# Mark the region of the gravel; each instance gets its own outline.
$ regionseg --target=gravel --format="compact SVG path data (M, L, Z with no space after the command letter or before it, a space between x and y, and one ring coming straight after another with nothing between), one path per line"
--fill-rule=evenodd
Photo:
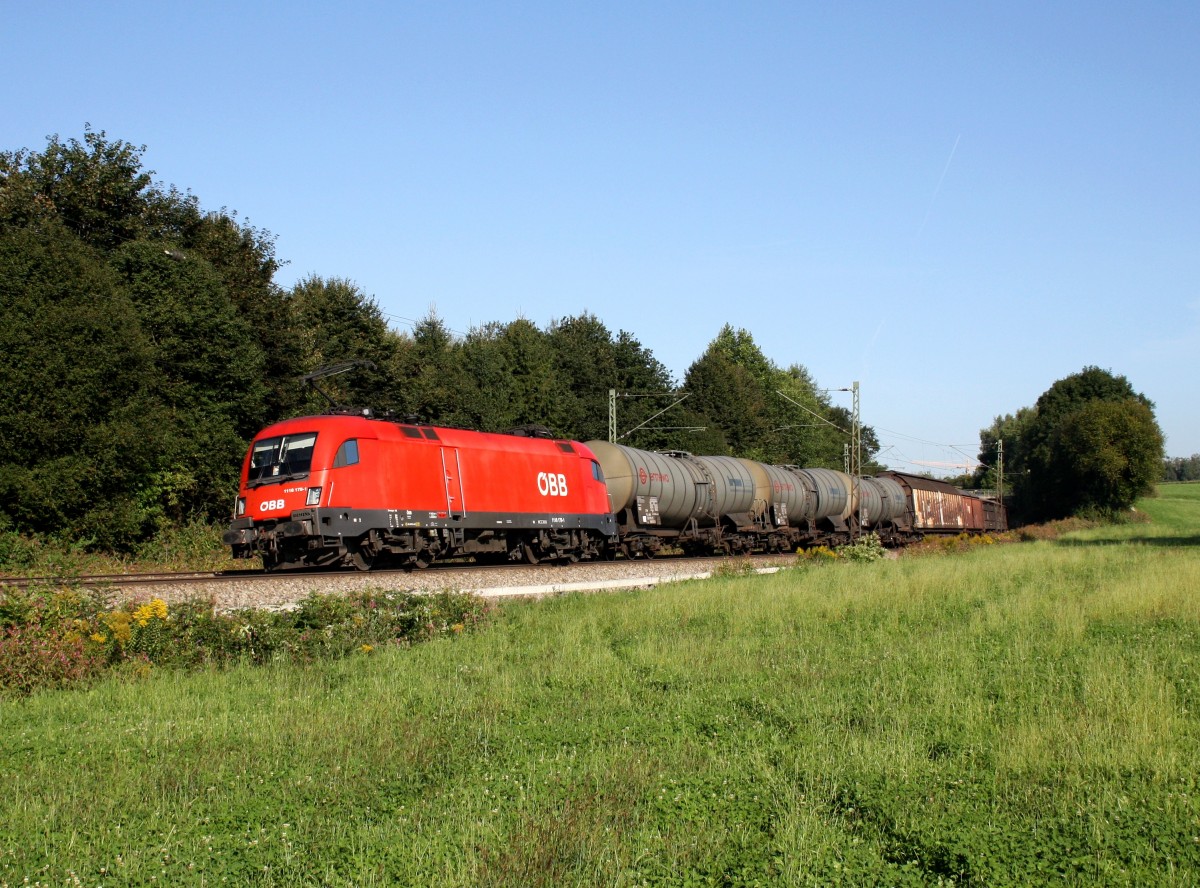
M328 594L344 593L363 588L431 592L443 590L474 591L486 597L533 597L580 592L652 587L661 583L708 577L722 565L743 565L743 559L700 558L670 559L582 563L571 565L506 566L488 569L441 566L416 571L334 572L315 574L281 574L272 578L216 579L210 582L171 584L169 580L148 588L143 584L136 588L137 597L156 596L169 602L211 596L219 609L263 608L284 609L315 593ZM772 556L755 558L752 565L760 572L772 572L795 563L795 556Z

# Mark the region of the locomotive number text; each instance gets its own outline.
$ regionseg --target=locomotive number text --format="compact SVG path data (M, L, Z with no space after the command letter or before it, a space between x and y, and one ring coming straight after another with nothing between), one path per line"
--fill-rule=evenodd
M544 496L568 496L568 490L566 475L542 472L537 475L537 485L540 494Z

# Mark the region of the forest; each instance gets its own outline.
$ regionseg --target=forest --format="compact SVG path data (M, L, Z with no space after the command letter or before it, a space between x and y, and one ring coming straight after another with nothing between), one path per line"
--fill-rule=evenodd
M373 298L347 278L310 276L285 289L274 280L281 265L271 233L243 222L234 211L205 211L198 196L155 181L138 147L87 128L82 139L50 137L44 149L0 152L0 531L50 536L98 550L122 552L166 529L189 522L220 523L228 518L243 454L254 432L272 421L329 408L324 396L300 379L323 367L356 360L365 365L318 383L336 404L492 432L533 424L570 439L608 438L610 391L615 389L621 441L636 447L744 456L770 462L841 468L851 421L849 410L832 404L803 366L779 367L764 357L749 332L724 326L679 381L628 331L613 332L594 314L557 318L543 328L524 318L483 324L458 337L432 312L409 330L393 330ZM864 464L879 448L870 428L862 430Z
M273 235L226 210L204 210L198 195L159 183L143 163L144 149L87 127L82 139L51 136L43 150L0 151L0 532L56 539L86 549L123 553L169 529L228 519L241 460L251 437L265 424L337 405L438 424L498 432L535 424L561 438L608 438L611 392L615 392L619 442L642 448L735 455L772 463L843 469L852 416L829 397L801 364L779 367L764 356L748 331L723 325L679 381L629 331L612 331L592 313L556 318L542 328L525 318L490 322L457 336L432 312L407 330L395 330L376 302L350 279L313 275L282 288ZM995 489L1002 473L1011 517L1039 521L1079 513L1111 514L1126 508L1161 478L1189 479L1196 460L1167 461L1152 402L1112 371L1089 367L1052 385L1033 405L999 417L981 433L980 470L958 483ZM878 438L868 425L861 430L863 471L877 471ZM350 361L356 368L306 387L304 376Z

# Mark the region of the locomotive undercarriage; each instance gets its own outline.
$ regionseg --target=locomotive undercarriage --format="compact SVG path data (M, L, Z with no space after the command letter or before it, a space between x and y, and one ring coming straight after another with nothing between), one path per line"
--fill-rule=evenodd
M437 561L468 556L485 563L571 563L583 560L612 559L619 554L630 559L653 558L666 549L679 550L690 556L783 553L821 546L835 547L849 543L855 535L845 521L801 521L792 526L777 526L745 516L726 516L722 524L702 526L693 518L683 530L637 524L626 510L616 535L608 536L593 528L376 527L354 535L313 533L313 528L322 524L312 512L295 513L290 521L254 523L237 521L226 535L235 557L261 556L267 571L330 567L351 567L363 571L386 566L422 569ZM889 522L874 529L885 546L904 545L922 538Z
M267 571L327 567L351 567L363 571L382 566L425 568L437 560L468 556L482 562L566 563L613 557L617 542L596 528L490 528L447 526L414 528L378 527L355 533L316 533L314 527L326 524L328 519L308 513L295 513L291 521L271 522L236 522L226 534L226 542L232 547L234 558L261 557ZM340 525L357 530L370 521L363 516L340 515Z

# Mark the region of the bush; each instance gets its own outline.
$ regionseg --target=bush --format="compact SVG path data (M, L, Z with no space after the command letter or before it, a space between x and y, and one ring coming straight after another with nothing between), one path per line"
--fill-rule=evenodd
M104 668L103 656L89 644L78 630L67 623L47 627L39 619L21 625L5 627L0 635L0 690L21 695L40 689L60 688L82 684L93 678Z
M886 552L879 537L876 533L872 532L862 536L858 540L851 544L839 547L838 554L841 558L852 561L870 562L886 558Z
M313 595L303 600L296 609L277 611L247 609L220 613L212 600L195 599L170 605L161 599L132 601L111 609L98 597L72 590L42 590L5 594L0 603L0 693L17 694L84 683L107 668L140 674L150 667L192 668L244 661L259 664L278 660L305 663L371 652L384 645L408 645L442 636L455 636L487 623L495 607L475 594L445 591L430 595L371 589L346 595Z
M213 524L195 520L185 524L164 526L149 540L137 547L134 557L140 563L168 565L181 569L198 569L217 568L228 563L231 559L229 548L222 543L223 524Z

